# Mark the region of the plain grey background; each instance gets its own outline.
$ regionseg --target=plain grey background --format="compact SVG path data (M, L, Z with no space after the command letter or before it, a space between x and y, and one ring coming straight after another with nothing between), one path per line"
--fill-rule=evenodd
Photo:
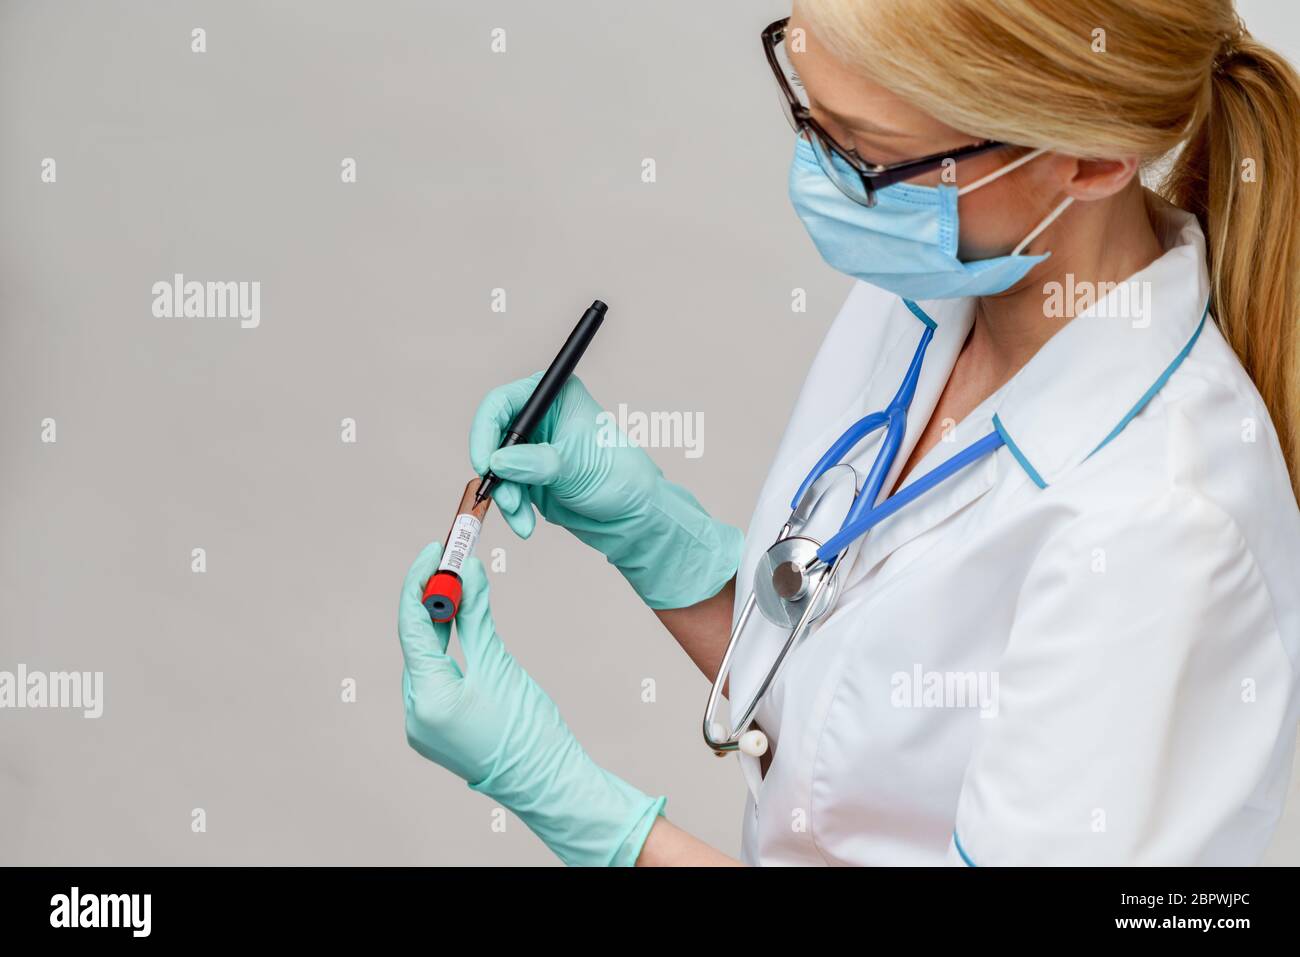
M757 41L761 27L789 10L780 0L480 2L0 2L0 669L104 671L104 717L90 721L71 711L0 710L0 864L543 864L554 860L517 819L494 831L491 803L409 750L404 742L395 607L404 571L426 541L442 538L469 472L464 433L484 391L543 366L584 307L599 296L611 313L580 374L606 407L687 412L703 417L703 456L657 448L654 458L722 519L744 527L808 362L851 282L822 264L789 206L784 183L793 144ZM507 645L552 696L595 759L648 792L667 794L675 822L730 853L738 853L743 787L738 767L705 751L697 729L708 685L614 571L565 532L544 526L525 544L492 518L479 549L505 548L506 570L492 574L494 616ZM180 271L187 279L261 282L261 324L154 318L151 285ZM1299 58L1300 21L1290 0L1252 0L1239 5L1254 34ZM1300 855L1300 810L1294 801L1270 861L1293 864ZM807 289L808 314L791 314L793 288ZM339 181L344 157L358 161L357 183ZM207 573L190 571L194 547L207 549ZM190 52L193 28L206 29L207 53ZM41 443L41 421L57 420L57 443ZM341 442L341 419L356 419L357 442ZM44 158L56 159L57 183L40 181ZM490 311L495 288L507 290L507 312ZM191 832L192 809L206 811L207 832ZM506 30L506 53L491 52L493 29ZM356 680L357 702L340 701L343 680ZM657 701L642 702L643 680L655 680ZM655 160L657 181L642 182L644 159Z

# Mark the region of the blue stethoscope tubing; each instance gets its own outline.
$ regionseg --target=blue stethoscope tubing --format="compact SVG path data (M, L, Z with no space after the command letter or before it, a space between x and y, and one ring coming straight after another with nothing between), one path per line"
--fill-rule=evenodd
M882 428L886 430L881 447L864 482L838 532L817 550L817 559L829 565L842 551L876 525L957 472L1006 444L1000 432L994 431L961 451L876 506L884 483L895 462L906 433L908 412L915 394L927 348L933 337L934 327L927 325L897 392L884 410L867 415L850 426L827 450L806 476L792 499L791 508L796 509L810 487L829 469L838 464L866 437Z
M927 318L926 328L895 395L885 409L866 415L854 423L830 446L805 477L791 501L792 515L778 538L777 544L786 536L809 491L826 472L835 467L868 436L884 428L883 440L861 489L856 491L851 506L837 533L818 547L814 558L804 569L805 573L820 572L819 579L798 620L740 720L726 737L716 737L713 719L722 689L728 678L735 647L755 604L753 591L737 621L713 685L704 717L704 737L707 745L719 754L742 747L739 743L767 689L773 684L790 650L824 611L818 609L820 599L847 548L881 522L953 475L989 455L1006 443L1002 433L995 429L878 504L886 480L895 463L906 434L908 412L916 392L925 355L936 325ZM760 754L767 748L765 739L754 748L745 748L747 753ZM926 316L915 303L903 301L919 317Z

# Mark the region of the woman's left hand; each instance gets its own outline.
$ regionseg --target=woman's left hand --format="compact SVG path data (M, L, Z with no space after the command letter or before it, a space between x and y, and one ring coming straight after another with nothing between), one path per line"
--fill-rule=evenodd
M403 680L407 741L415 751L465 779L472 789L486 794L514 812L566 863L577 865L633 864L665 801L649 797L596 765L576 741L552 700L506 650L491 620L486 573L478 559L470 559L462 569L463 598L455 621L466 663L465 672L447 653L451 624L434 624L421 601L424 587L440 561L442 546L436 542L425 548L407 573L399 608L399 636L405 661Z

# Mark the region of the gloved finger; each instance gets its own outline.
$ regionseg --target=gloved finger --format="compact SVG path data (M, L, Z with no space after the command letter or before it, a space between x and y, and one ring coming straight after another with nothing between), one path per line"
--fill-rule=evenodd
M469 558L461 568L462 597L456 618L456 626L467 664L472 670L492 644L498 641L490 609L488 580L482 562L476 558Z
M407 717L407 739L410 746L425 757L436 762L440 760L426 742L421 730L439 727L441 720L455 716L464 686L460 681L448 681L427 677L413 677L405 666L402 670L402 697Z
M469 433L469 451L471 465L480 476L487 471L489 458L498 447L509 425L535 389L541 377L541 372L532 376L495 388L488 393L480 404L474 416Z
M517 483L503 481L494 486L491 493L493 499L503 513L510 513L518 510L523 497L523 492Z
M461 674L458 665L445 653L450 636L450 624L435 625L422 603L423 591L429 579L436 570L442 554L442 542L434 542L424 548L408 571L403 586L399 604L398 631L406 667L414 679L429 677L459 678Z
M517 508L512 511L508 511L502 508L501 513L512 531L522 539L526 539L530 537L536 526L536 516L531 499L527 497L523 497Z
M553 485L563 477L564 463L559 451L553 445L544 442L535 444L520 444L497 450L490 457L489 466L494 473L504 480L535 486Z

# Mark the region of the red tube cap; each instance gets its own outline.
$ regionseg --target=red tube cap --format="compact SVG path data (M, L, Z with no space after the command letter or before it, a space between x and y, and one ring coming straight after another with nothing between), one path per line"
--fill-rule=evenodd
M422 602L434 623L444 623L452 621L456 614L462 595L462 585L458 575L450 572L438 572L429 579L425 589Z

